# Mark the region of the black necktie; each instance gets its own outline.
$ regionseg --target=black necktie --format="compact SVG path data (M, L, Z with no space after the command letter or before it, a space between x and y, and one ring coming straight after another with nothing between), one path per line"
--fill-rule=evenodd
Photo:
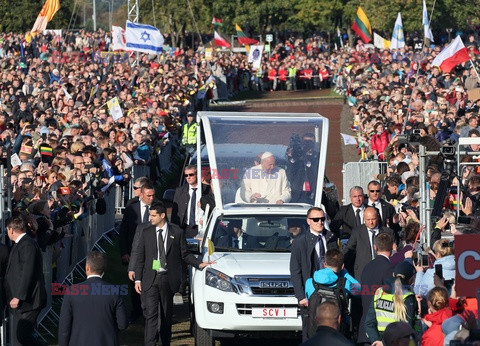
M157 232L158 232L157 243L159 254L159 258L161 265L161 267L165 269L166 265L166 257L165 250L164 241L162 233L163 233L163 229L160 228Z
M362 224L360 214L361 210L359 207L356 211L356 226L360 226Z
M315 250L317 262L316 265L317 270L321 269L323 268L323 264L322 261L324 260L325 254L325 250L323 242L322 235L320 235L317 237L318 249L318 253L315 246Z
M142 222L144 223L148 222L149 218L149 206L147 205L145 205L145 209Z
M375 231L373 230L369 230L371 239L371 245L372 259L375 258L374 242L375 240Z
M192 188L192 194L190 204L190 209L189 220L188 224L191 226L195 225L195 216L196 198L196 188Z

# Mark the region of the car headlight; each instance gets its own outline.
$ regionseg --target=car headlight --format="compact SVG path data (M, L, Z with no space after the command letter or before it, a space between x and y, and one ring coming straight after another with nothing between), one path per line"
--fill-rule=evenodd
M225 292L233 292L238 293L236 286L231 282L231 278L223 273L213 269L209 268L206 271L206 285L221 290Z

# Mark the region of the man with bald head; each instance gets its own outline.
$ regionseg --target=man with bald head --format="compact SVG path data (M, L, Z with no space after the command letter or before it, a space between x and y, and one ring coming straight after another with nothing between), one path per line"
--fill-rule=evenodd
M302 346L329 345L336 345L345 346L354 344L338 331L340 324L341 318L340 310L336 302L327 300L318 306L316 310L315 320L318 327L315 335L310 339L302 344Z
M394 236L393 232L390 228L382 227L379 222L378 210L372 207L366 207L364 213L364 223L360 226L356 227L352 230L352 234L347 244L345 251L345 265L351 274L352 263L354 276L358 280L360 280L363 269L371 260L375 258L375 252L373 248L375 237L379 234L384 232L388 233L392 237Z
M248 169L244 174L240 192L240 197L244 202L251 203L258 203L281 204L291 201L291 188L284 169L276 167L276 161L274 156L271 152L266 152L261 155L260 164Z

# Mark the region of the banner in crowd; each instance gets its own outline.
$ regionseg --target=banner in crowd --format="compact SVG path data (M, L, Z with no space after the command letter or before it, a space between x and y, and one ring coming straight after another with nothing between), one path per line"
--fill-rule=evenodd
M344 145L357 145L357 141L355 137L347 134L340 133L343 139L344 143Z
M253 45L250 47L250 51L248 57L248 61L250 64L251 62L254 69L259 69L261 64L264 46L262 45Z
M352 25L352 30L361 38L364 43L369 43L372 39L372 31L370 23L366 15L361 7L359 5L354 22Z
M52 34L50 35L62 37L62 29L58 29L52 30L54 29L49 29L47 30L43 30L43 35Z
M469 54L460 36L457 36L452 42L452 43L440 52L435 58L432 63L432 66L438 66L443 71L448 73L457 65L464 62L470 60Z
M121 27L112 25L112 42L113 50L127 50L126 43L125 34L125 30Z
M118 98L116 97L115 97L108 101L107 102L107 106L111 115L112 115L113 120L115 121L122 117L123 117L123 112L119 104Z
M162 50L164 42L164 38L158 29L150 25L135 23L127 20L126 25L125 35L126 43L126 49L134 51L152 54L159 54Z
M50 22L55 14L60 8L60 0L46 0L35 22L31 31L33 33L41 32L45 30L47 26L48 22Z
M405 45L405 40L404 36L403 27L401 16L401 13L399 12L395 23L391 41L390 46L391 49L400 49L404 47Z
M454 240L455 248L455 263L456 267L455 288L456 296L476 297L477 289L480 288L480 251L478 245L480 241L480 235L476 234L464 234L462 235L456 235Z

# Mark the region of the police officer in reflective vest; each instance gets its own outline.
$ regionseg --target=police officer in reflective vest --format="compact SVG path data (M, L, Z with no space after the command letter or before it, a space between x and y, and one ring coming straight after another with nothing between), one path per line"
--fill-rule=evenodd
M196 147L197 139L197 124L195 121L193 112L188 112L187 115L187 123L183 126L182 145L186 148L187 152L191 154L195 151Z
M412 293L409 283L415 272L415 267L407 260L398 264L395 268L394 273L392 278L387 280L386 285L377 289L365 321L365 329L372 346L382 345L381 342L387 325L393 322L399 321L403 321L414 327L416 321L417 303L414 293Z

